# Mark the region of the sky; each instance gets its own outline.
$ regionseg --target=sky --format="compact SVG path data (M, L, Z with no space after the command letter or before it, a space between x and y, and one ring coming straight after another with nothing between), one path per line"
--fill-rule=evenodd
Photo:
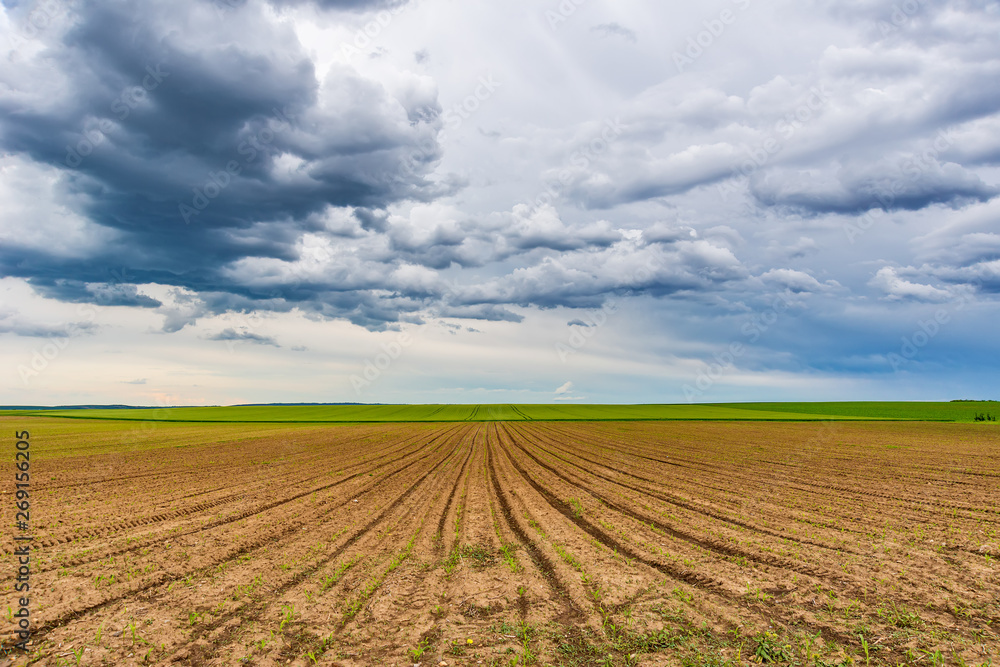
M996 327L1000 319L1000 2L981 0L717 0L702 2L615 0L3 0L0 12L0 356L0 405L207 405L270 402L492 403L515 402L675 403L774 400L939 400L999 397Z

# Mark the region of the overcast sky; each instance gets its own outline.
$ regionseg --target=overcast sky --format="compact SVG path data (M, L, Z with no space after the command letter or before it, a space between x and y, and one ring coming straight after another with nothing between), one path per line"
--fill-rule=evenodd
M4 0L0 20L0 354L3 404L223 404L278 401L443 402L661 402L769 400L998 398L1000 251L1000 2L981 0L720 0L698 3L627 0L271 0Z

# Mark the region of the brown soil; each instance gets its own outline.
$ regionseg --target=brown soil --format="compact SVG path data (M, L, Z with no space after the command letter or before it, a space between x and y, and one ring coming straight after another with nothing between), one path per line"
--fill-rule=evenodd
M86 437L47 456L45 423L3 418L0 423L32 430L33 644L28 655L12 650L13 665L323 665L744 664L753 656L783 664L839 664L851 659L872 664L983 664L1000 659L1000 439L996 430L976 425L901 423L468 423L262 427L247 433L201 426L202 440L172 445L183 426L159 424L146 436L160 446L114 449L98 436L108 425L95 424L92 448ZM4 522L13 523L12 484L4 483ZM1 570L8 603L14 606L13 567ZM12 539L3 542L4 560L14 563ZM4 648L14 645L6 628Z

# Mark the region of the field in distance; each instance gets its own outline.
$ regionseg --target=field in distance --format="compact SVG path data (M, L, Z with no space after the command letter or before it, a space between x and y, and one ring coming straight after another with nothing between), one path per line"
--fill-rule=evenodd
M977 414L1000 416L1000 402L867 402L787 403L604 405L561 404L431 405L332 405L193 407L133 409L92 409L0 411L0 415L30 415L92 419L206 422L226 422L317 423L507 421L631 421L654 420L801 421L834 420L896 420L973 422Z
M92 420L0 415L4 429L31 432L32 608L35 635L29 658L34 665L243 665L265 667L403 665L730 666L759 662L783 665L983 665L1000 663L1000 430L977 424L890 421L758 422L688 421L578 422L541 421L332 424L216 423ZM15 568L2 569L0 585L10 592ZM1 649L12 648L10 631L0 632ZM6 541L3 557L13 563L13 541Z

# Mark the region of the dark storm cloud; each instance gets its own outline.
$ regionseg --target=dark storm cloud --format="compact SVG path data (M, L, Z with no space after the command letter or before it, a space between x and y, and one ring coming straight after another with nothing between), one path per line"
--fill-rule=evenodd
M386 329L429 316L519 322L518 307L595 307L618 295L650 295L731 305L753 289L825 296L842 294L843 275L802 270L804 254L818 254L818 244L799 229L772 239L709 185L738 182L736 199L763 206L768 217L801 212L810 224L828 213L852 215L876 207L905 212L936 206L957 209L993 199L999 190L972 166L995 163L1000 88L990 84L1000 72L984 36L997 24L975 3L917 3L919 10L882 35L877 22L893 14L895 1L820 3L851 27L815 48L806 62L747 63L735 81L709 65L740 45L734 28L691 73L663 76L655 60L634 60L640 76L618 104L589 106L580 115L517 117L551 91L527 79L477 107L475 142L492 135L481 127L504 127L484 153L452 126L441 135L462 163L462 150L479 151L463 177L433 174L443 156L439 135L445 124L435 78L392 69L395 44L385 41L369 75L335 62L321 77L287 18L314 17L307 4L332 12L321 21L356 23L403 4L376 0L273 0L282 21L263 2L89 0L69 6L66 30L55 25L37 38L46 50L26 49L0 68L0 150L58 171L52 190L106 240L78 253L0 245L0 264L6 275L25 278L43 295L65 301L160 309L164 331L177 331L211 314L297 311L309 319L342 318L371 329ZM940 282L884 270L870 287L889 296L937 298ZM789 50L827 28L815 24L815 2L806 22L769 26ZM618 23L581 24L585 42L593 47L595 34L635 41L635 33ZM982 258L995 239L970 233L955 257ZM497 55L497 68L536 67L531 50ZM422 39L397 45L408 67L428 62ZM579 58L558 71L600 77L601 71ZM146 296L130 284L172 286L171 298ZM107 267L127 267L128 280L109 278ZM676 223L659 222L662 210L679 211ZM944 129L956 131L938 148L934 135ZM854 285L872 282L877 267L855 280ZM441 85L457 85L454 72L441 76ZM440 202L467 187L470 196ZM502 187L522 189L508 199ZM764 258L753 245L768 242ZM452 270L451 285L438 272ZM239 328L215 336L241 336ZM933 266L951 266L934 255Z
M373 211L366 208L356 208L353 213L360 223L362 229L366 231L384 232L388 230L387 213L384 211Z
M474 319L488 321L502 321L518 323L522 322L524 317L503 307L493 304L478 304L476 305L445 305L437 308L435 314L441 317L464 319Z
M402 87L398 97L346 67L334 67L321 84L290 27L270 22L253 3L219 14L209 2L80 2L64 35L44 33L48 49L3 72L9 89L0 94L0 148L62 170L61 187L84 202L82 213L92 222L119 233L91 262L72 262L40 253L32 263L6 251L0 257L5 275L28 278L49 296L72 301L86 299L110 305L158 305L149 298L83 285L101 279L101 266L127 266L136 279L202 290L235 288L219 277L219 267L246 257L297 258L296 242L303 232L322 228L321 216L330 207L359 206L376 211L402 199L432 200L441 190L424 177L437 158L438 107L434 92L416 83ZM380 232L379 213L358 213L364 229ZM386 3L327 3L323 6L356 9L380 7ZM403 162L419 146L420 161Z
M647 243L661 243L668 244L684 240L690 240L697 237L695 230L687 226L674 226L661 223L657 223L642 230L642 238Z
M282 347L271 337L249 332L238 332L231 328L227 328L220 332L209 337L209 340L222 341L248 342L276 347Z
M959 208L975 202L985 202L1000 194L1000 189L985 183L976 175L953 163L940 164L936 161L909 160L902 169L885 161L865 165L851 164L840 167L835 173L798 170L774 169L750 179L750 192L760 204L767 206L786 206L808 214L844 213L860 213L875 208L887 210L920 210L935 204Z
M162 303L156 299L139 293L135 285L96 283L87 283L79 280L63 279L53 280L34 276L30 281L36 291L47 297L66 302L83 303L92 303L103 306L120 306L150 308L160 307Z
M506 241L513 248L520 250L548 249L560 251L576 250L589 247L599 248L608 247L621 240L622 236L620 231L612 229L608 223L597 223L592 225L574 228L569 228L560 221L550 225L534 218L512 228L512 233L507 234Z

